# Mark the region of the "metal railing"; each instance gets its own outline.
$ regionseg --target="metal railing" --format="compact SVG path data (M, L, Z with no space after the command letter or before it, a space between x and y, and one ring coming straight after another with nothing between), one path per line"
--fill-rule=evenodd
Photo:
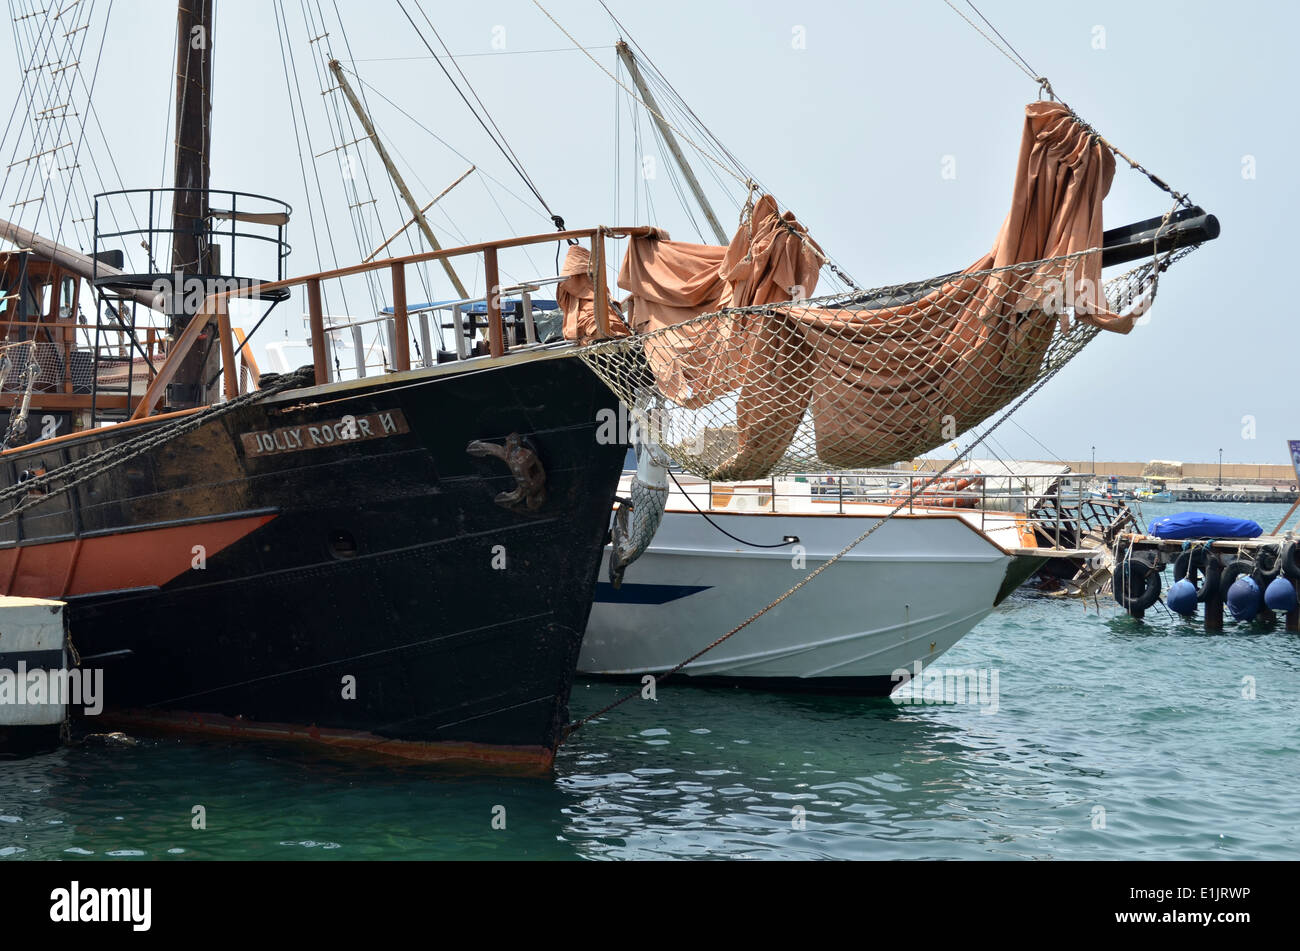
M441 363L481 356L488 340L480 335L488 332L487 309L485 296L435 302L407 309L408 330L417 349L417 357L411 360L411 368L430 367ZM326 314L322 315L327 364L331 381L353 374L353 378L365 378L370 372L385 373L394 369L391 357L397 350L397 316L386 311L373 317L361 318ZM533 294L543 287L560 283L562 276L538 279L501 288L499 294L506 351L544 343L537 324L543 321L555 322L559 316L557 308L536 308ZM368 326L381 329L386 346L379 362L369 359L376 342L365 343L365 330ZM444 329L451 332L451 350L445 350ZM310 314L303 314L302 323L310 331ZM350 363L340 358L341 352L351 352ZM312 339L309 332L302 345L310 347Z
M963 516L984 531L1020 524L1042 544L1065 550L1081 548L1090 534L1108 543L1136 519L1124 503L1090 498L1085 478L1073 473L1054 476L1043 473L956 474L942 477L951 484L938 483L921 489L931 476L886 470L849 473L799 473L778 479L737 483L719 483L678 478L680 489L698 508L717 513L808 514L832 505L836 514L873 516L906 500L902 511L910 515L941 512ZM791 502L807 504L802 510ZM970 484L959 488L961 480Z
M230 299L263 297L302 286L306 292L315 378L321 384L331 379L322 297L322 283L385 269L390 272L393 307L393 371L402 372L412 370L406 278L407 265L464 256L480 256L487 294L470 300L486 303L486 330L489 358L503 357L509 347L502 314L502 286L499 279L498 253L503 250L559 241L590 240L595 314L599 334L608 338L608 290L605 278L605 239L613 237L646 236L654 229L640 227L580 229L506 239L368 262L300 277L232 289L209 295L173 345L170 357L150 385L134 414L136 419L152 413L179 368L180 359L194 347L206 325L215 320L222 353L224 388L227 399L245 392L239 374L228 310Z
M111 393L120 393L141 392L153 377L157 365L163 358L164 332L160 329L111 324L50 324L37 321L11 321L6 326L31 328L32 333L42 332L48 339L17 341L0 345L0 394L23 393L29 386L28 376L35 375L30 385L33 392L88 396L96 387ZM99 339L77 340L78 334Z
M256 242L255 247L265 247L274 261L276 281L283 280L285 263L292 249L284 236L292 209L287 203L264 195L226 190L175 187L127 189L99 193L94 196L94 238L93 255L96 266L118 250L118 245L131 248L142 246L148 256L144 274L171 273L173 269L172 250L177 238L196 239L209 253L225 248L225 258L215 270L232 276L239 275L237 254L241 244ZM200 196L205 204L191 229L180 229L171 224L173 211L180 197ZM129 219L134 226L115 231L100 230L101 220ZM274 230L274 234L239 229L240 222ZM213 200L228 204L229 208L213 209ZM166 248L159 247L161 238L166 240ZM98 281L100 275L97 270L93 280ZM216 224L229 221L229 227Z

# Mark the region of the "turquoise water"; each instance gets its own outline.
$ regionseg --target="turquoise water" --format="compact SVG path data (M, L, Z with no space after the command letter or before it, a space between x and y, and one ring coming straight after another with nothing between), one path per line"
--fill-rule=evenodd
M334 760L278 746L142 739L134 747L85 744L21 762L0 762L0 858L275 859L466 858L1296 858L1300 853L1300 635L1227 622L1225 633L1213 636L1157 607L1139 624L1103 598L1100 613L1081 604L1020 593L1010 598L938 663L940 667L997 669L998 711L972 704L922 705L662 685L656 702L635 700L580 732L562 749L552 778L526 779L453 776L421 767ZM580 682L573 695L574 714L594 711L622 688ZM1255 518L1271 530L1285 506L1207 504L1198 508ZM194 806L204 806L207 829L192 829ZM1183 510L1181 505L1150 506L1147 517Z

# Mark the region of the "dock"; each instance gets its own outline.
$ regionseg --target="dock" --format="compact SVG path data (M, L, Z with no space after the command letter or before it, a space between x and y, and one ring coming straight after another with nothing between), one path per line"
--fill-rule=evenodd
M0 757L31 754L55 749L62 741L68 705L62 688L67 684L68 653L64 602L33 598L0 596Z
M1283 612L1269 607L1262 595L1254 616L1235 616L1238 622L1274 625L1281 612L1287 632L1300 632L1300 610L1295 605L1294 590L1300 586L1300 538L1292 531L1282 534L1263 535L1253 538L1211 538L1178 540L1131 533L1119 536L1112 547L1116 566L1112 589L1116 601L1133 617L1140 620L1160 599L1163 571L1172 564L1175 568L1175 584L1184 577L1196 587L1196 601L1191 611L1178 611L1188 618L1202 613L1206 632L1222 632L1229 591L1238 578L1250 578L1261 593L1278 578L1290 583L1292 592L1290 609Z

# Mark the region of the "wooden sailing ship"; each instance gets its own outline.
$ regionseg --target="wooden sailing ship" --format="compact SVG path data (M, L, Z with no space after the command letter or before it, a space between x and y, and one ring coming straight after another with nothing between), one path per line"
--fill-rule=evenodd
M820 469L888 463L940 445L939 412L969 430L1042 385L1104 326L1125 332L1168 264L1219 232L1215 218L1153 178L1177 202L1167 215L1102 233L1100 206L1114 168L1113 149L1062 103L1030 103L1017 185L1021 193L993 250L968 269L912 284L865 290L846 278L791 213L733 168L747 195L731 246L712 213L706 214L719 245L676 243L656 228L568 229L554 216L558 232L442 249L423 223L429 251L286 278L288 206L260 195L212 190L208 179L210 60L190 36L211 34L211 0L179 11L175 186L130 193L148 198L144 224L126 228L95 209L94 246L87 255L5 222L0 234L19 248L5 257L5 392L13 403L0 476L0 576L4 592L65 600L80 663L104 666L109 708L120 722L310 740L426 758L465 757L546 766L565 732L568 699L623 460L623 440L600 435L621 408L671 424L655 438L682 468L714 480L760 477L809 459ZM344 380L336 375L324 298L330 285L362 274L384 287L392 342L388 372ZM604 341L580 350L536 344L527 294L541 285L520 285L522 306L503 313L500 253L561 240L571 243L556 291L569 339ZM262 376L230 317L237 302L274 307L300 288L306 302L313 362L297 372ZM455 352L411 354L412 317L434 305L408 306L407 269L431 262L443 265L462 299L452 303ZM1059 312L1046 285L1078 266L1115 299ZM330 61L333 76L418 224L423 212L395 169L338 61ZM640 272L623 312L608 299L605 239L632 238L624 266ZM1029 170L1055 144L1049 168L1077 149L1089 170L1057 192ZM625 45L619 53L697 198L700 190ZM449 261L469 256L480 262L485 293L475 299L454 277ZM847 280L842 293L810 297L823 267ZM248 244L259 243L276 274L247 275ZM143 244L150 266L132 270L113 242ZM78 323L80 286L88 281L96 299L94 324ZM136 321L141 307L162 310L168 323L159 333ZM1103 266L1152 259L1102 287ZM483 305L482 340L472 314ZM934 380L912 380L917 365Z
M209 183L210 58L189 39L212 28L212 0L179 4L175 186L132 193L148 200L148 221L130 230L96 218L93 253L86 255L6 221L0 233L15 248L0 254L8 440L0 461L0 593L63 599L79 664L103 670L107 707L95 730L114 724L300 740L426 759L455 758L545 768L559 744L624 450L596 439L597 419L618 404L608 389L566 348L511 347L495 288L500 250L565 240L588 242L600 262L606 231L582 229L381 259L304 277L286 278L288 206L260 196L212 190ZM411 360L406 293L407 267L476 256L485 275L486 336L467 335L464 361ZM338 381L328 356L321 288L363 272L381 277L391 289L396 343L388 374ZM257 363L228 318L232 298L276 304L297 288L306 289L313 366L258 386ZM278 274L240 274L247 244L269 246ZM113 246L143 241L153 267L133 274ZM166 331L138 326L135 314L148 306L166 314ZM199 295L158 293L169 281L204 288Z

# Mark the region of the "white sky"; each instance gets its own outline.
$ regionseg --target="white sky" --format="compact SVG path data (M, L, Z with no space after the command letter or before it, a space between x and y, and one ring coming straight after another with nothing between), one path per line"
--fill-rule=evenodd
M1298 207L1295 37L1300 33L1300 6L1281 2L1098 2L1066 4L981 0L980 9L1075 109L1122 149L1221 218L1224 235L1165 276L1150 322L1126 338L1104 334L1023 409L1016 421L1060 458L1108 460L1162 458L1256 462L1286 462L1284 439L1300 437L1296 363L1300 340L1284 283L1295 269L1289 244ZM939 0L895 3L608 0L611 8L697 114L865 288L963 268L989 247L1006 212L1025 103L1036 97L1036 87ZM695 240L667 176L639 180L626 111L615 161L616 87L582 53L565 49L570 43L529 0L423 1L425 9L551 207L575 227L615 223L615 169L622 169L618 224L658 223L680 238ZM269 194L293 204L291 274L317 270L274 17L270 0L216 0L213 186ZM317 153L332 146L312 61L303 14L325 10L335 54L346 60L336 7L360 76L516 194L528 194L449 85L392 0L283 0ZM171 0L114 0L95 100L126 187L158 186L172 134L167 120L175 9ZM431 219L445 245L551 230L540 211L476 176L454 191ZM419 201L430 199L469 165L371 92L370 107ZM369 246L359 255L339 186L337 158L318 159L341 264L357 261L401 222L385 183ZM545 6L609 69L618 32L595 0L543 0ZM1108 227L1162 213L1170 202L1142 177L1121 167L1106 207ZM727 228L734 227L740 189L723 189L695 162ZM1012 456L1045 457L1044 450L1014 424L1006 425L997 444ZM552 270L553 244L505 264L517 278ZM283 305L258 336L301 335L298 302ZM8 30L0 41L8 103L14 100L21 74ZM348 302L354 313L371 309L359 290ZM955 159L956 179L941 177L945 155ZM370 152L360 151L368 173L383 175ZM436 273L433 297L455 296ZM109 0L95 0L95 24L102 24ZM642 152L667 162L652 141ZM641 189L634 221L632 183ZM646 215L646 187L657 214ZM1249 155L1256 177L1242 176Z

